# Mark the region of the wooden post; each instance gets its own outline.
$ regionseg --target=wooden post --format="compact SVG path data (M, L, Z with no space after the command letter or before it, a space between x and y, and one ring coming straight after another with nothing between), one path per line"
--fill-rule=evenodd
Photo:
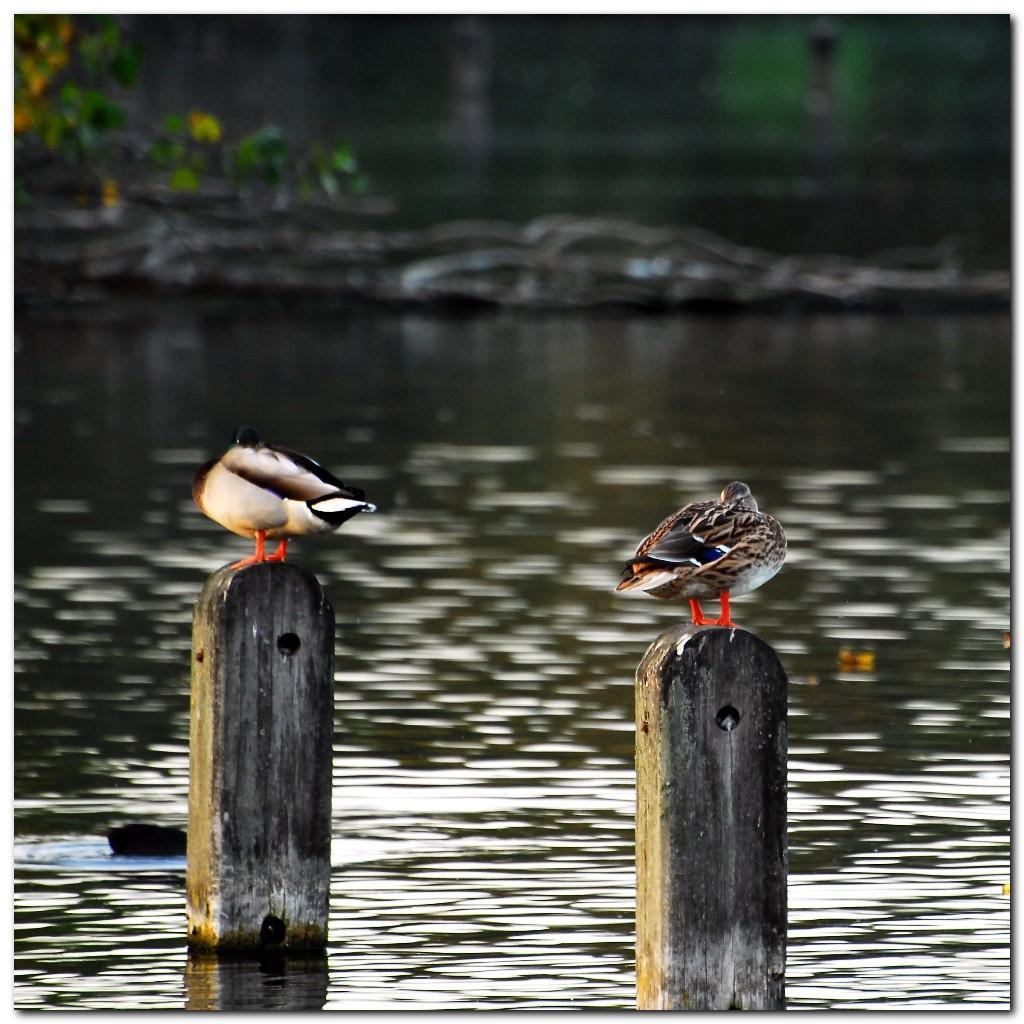
M637 813L636 817L638 1009L680 1010L783 1010L787 911L786 759L787 755L787 677L773 649L756 636L742 629L677 626L666 631L651 645L637 671L636 710Z
M327 941L333 729L333 668L334 612L315 578L291 562L257 564L236 572L224 567L207 580L194 614L191 698L189 812L186 885L189 946L196 950L323 949Z

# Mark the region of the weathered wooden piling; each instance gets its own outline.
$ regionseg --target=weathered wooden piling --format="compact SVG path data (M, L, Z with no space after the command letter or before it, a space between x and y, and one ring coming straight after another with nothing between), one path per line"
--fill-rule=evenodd
M186 889L189 946L197 950L319 950L326 945L330 875L330 832L333 726L334 611L316 579L290 562L257 564L237 571L223 568L208 579L194 613L191 694L189 810Z
M678 626L667 630L651 645L637 671L636 730L637 1001L639 1009L698 1010L738 1009L776 1010L784 1008L787 902L786 768L787 750L787 678L772 647L744 629Z

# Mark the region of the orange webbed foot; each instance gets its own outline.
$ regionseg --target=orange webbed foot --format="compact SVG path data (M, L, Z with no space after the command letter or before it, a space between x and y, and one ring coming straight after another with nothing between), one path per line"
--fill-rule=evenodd
M253 555L228 565L228 569L235 570L266 561L266 558L259 558Z
M286 552L288 543L288 538L281 539L277 548L273 553L265 556L265 561L285 561Z
M730 595L729 591L725 591L720 595L721 609L721 613L716 625L733 628L737 628L737 624L732 621L730 611Z
M716 625L717 621L707 618L704 614L698 601L691 598L689 601L691 609L691 616L693 625Z
M730 611L730 592L724 592L720 595L721 605L721 615L716 619L712 619L705 616L698 601L694 599L689 599L691 609L692 621L694 625L709 625L738 628L738 624L732 621Z
M228 568L232 570L236 570L253 564L257 564L266 561L267 557L265 553L265 531L260 530L256 533L254 554L246 558L231 564Z

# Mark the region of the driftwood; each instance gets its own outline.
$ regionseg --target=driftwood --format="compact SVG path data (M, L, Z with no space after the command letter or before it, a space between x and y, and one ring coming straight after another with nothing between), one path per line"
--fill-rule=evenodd
M366 226L391 212L388 201L349 199L346 204L298 201L276 192L241 197L222 184L188 196L147 185L126 189L117 205L99 209L49 201L18 209L15 214L15 294L22 302L108 295L115 289L192 290L366 299L392 303L465 303L528 308L577 308L618 305L657 309L682 307L729 308L774 307L899 310L1009 308L1011 289L1008 271L965 269L950 245L914 250L894 250L861 260L832 255L786 256L742 246L695 227L648 227L613 218L553 215L521 225L496 221L462 221L413 230Z

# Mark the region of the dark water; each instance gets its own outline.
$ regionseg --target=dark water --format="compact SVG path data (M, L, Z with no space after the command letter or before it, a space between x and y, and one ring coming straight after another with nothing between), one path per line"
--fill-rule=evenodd
M1008 318L437 318L345 310L317 316L271 310L142 304L70 319L21 316L15 355L15 1002L20 1007L630 1008L633 1004L633 672L649 641L682 615L678 606L611 593L623 558L664 513L742 478L789 532L791 557L775 581L734 603L734 618L775 645L790 675L790 921L787 993L792 1008L1009 1008L1009 660L1010 334ZM187 804L188 671L192 606L207 574L248 547L201 516L190 501L190 475L243 422L314 456L366 490L381 509L321 541L296 541L289 555L319 576L338 614L332 911L328 957L308 963L220 966L186 959L183 862L111 859L102 834L131 819L183 827Z

